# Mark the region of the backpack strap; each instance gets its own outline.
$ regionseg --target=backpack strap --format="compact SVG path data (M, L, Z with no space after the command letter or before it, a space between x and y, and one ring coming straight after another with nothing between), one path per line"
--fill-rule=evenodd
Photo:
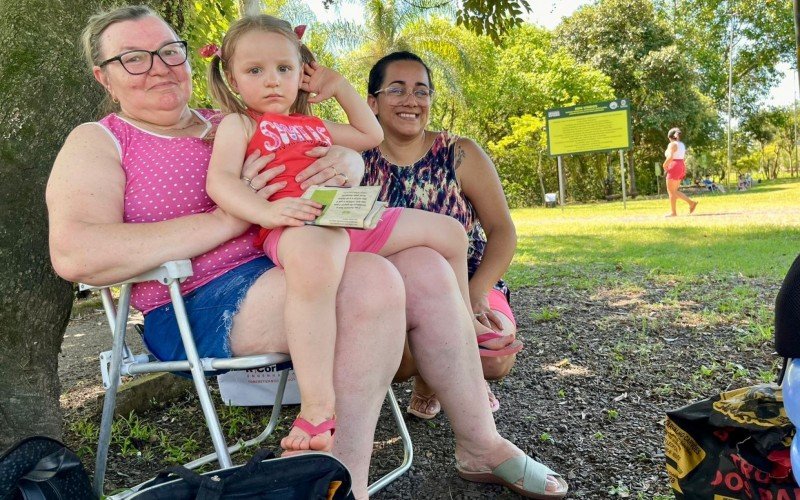
M46 500L47 496L44 490L56 491L54 485L48 481L60 474L64 477L64 473L83 467L77 456L64 446L62 448L40 459L33 468L20 478L17 484L19 492L24 500Z
M224 492L224 480L215 475L208 476L199 474L182 466L175 466L167 469L160 473L158 477L167 476L173 474L185 481L185 483L197 489L196 500L217 500L221 498Z
M73 454L68 452L67 448L63 448L41 459L34 467L34 468L24 475L23 479L36 482L46 481L52 478L61 472L73 469L81 465L79 459Z

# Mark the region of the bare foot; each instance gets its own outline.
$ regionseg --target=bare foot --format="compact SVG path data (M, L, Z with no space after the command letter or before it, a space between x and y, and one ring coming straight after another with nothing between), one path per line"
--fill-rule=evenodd
M698 203L699 202L695 201L690 205L690 209L689 214L692 214L695 210Z
M441 410L441 406L435 394L422 394L414 390L411 395L407 412L408 413L422 419L427 420L434 418Z
M670 217L676 217L677 215L676 213L673 213L665 215L665 217L669 218Z

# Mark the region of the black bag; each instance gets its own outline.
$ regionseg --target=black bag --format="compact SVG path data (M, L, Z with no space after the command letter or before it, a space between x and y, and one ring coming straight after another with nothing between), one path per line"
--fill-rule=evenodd
M59 441L43 436L33 436L20 441L0 458L0 500L53 500L57 499L96 500L89 478L79 458L69 449Z
M345 465L331 455L320 453L304 453L282 458L274 458L274 454L266 450L260 450L244 465L200 474L180 466L168 468L150 481L142 485L138 492L126 498L138 500L182 500L186 499L215 500L253 499L258 500L348 500L353 499L350 474Z
M787 274L777 295L775 305L775 343L778 354L788 358L795 358L800 357L800 256L798 256L793 263Z

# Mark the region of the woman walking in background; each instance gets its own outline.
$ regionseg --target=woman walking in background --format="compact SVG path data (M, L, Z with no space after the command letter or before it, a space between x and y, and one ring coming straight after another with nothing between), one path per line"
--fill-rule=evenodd
M668 133L668 138L670 142L665 152L665 160L663 166L666 176L666 185L670 201L671 213L667 217L677 216L676 207L677 199L681 199L689 204L689 213L692 214L695 210L698 202L692 200L678 189L686 174L685 161L684 163L686 148L680 139L682 134L680 128L671 128Z

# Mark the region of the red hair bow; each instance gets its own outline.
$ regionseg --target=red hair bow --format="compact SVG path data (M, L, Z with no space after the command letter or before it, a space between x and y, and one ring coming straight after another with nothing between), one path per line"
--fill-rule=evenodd
M299 25L294 28L294 31L298 39L302 40L303 35L307 27L306 25Z
M208 44L200 48L198 52L201 56L205 58L210 58L214 56L217 56L221 58L221 53L220 49L217 45L213 44Z

